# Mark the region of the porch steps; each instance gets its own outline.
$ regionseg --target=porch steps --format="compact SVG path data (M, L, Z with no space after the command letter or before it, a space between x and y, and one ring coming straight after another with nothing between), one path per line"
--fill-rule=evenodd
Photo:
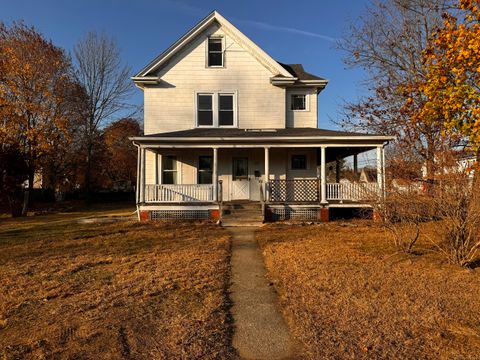
M236 203L227 203L223 205L222 226L261 226L263 223L264 217L263 217L261 204L256 202L240 202Z

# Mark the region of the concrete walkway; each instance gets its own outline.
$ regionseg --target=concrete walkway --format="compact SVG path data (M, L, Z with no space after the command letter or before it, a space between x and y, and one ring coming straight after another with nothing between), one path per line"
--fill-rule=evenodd
M231 298L233 303L232 312L235 327L233 339L233 345L243 359L280 359L291 358L293 351L293 345L285 322L277 307L277 300L275 292L267 280L262 255L254 235L255 227L227 227L233 236L232 245L232 273Z

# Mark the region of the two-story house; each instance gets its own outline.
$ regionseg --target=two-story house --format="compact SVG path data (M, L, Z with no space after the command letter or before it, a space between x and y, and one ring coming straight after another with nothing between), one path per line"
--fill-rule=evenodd
M144 94L144 136L131 138L138 149L137 207L141 219L174 218L217 218L221 216L222 204L245 201L261 203L267 218L276 219L299 217L307 219L328 219L328 208L335 206L368 206L364 200L372 192L381 195L384 181L384 147L391 137L318 129L317 124L317 97L329 81L309 73L300 64L283 64L274 60L215 10L135 75L132 79ZM326 163L362 152L377 148L377 182L366 187L360 184L326 183Z

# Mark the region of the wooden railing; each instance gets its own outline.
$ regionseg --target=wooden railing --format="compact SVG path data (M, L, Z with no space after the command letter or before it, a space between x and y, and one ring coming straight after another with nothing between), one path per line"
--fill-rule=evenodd
M145 203L170 202L174 203L179 202L212 202L215 200L214 195L214 186L211 184L190 184L182 185L152 184L147 184L145 187Z
M378 195L378 183L327 183L326 196L327 194L327 200L352 201L360 201L371 200L375 199Z
M294 180L270 180L268 187L268 200L271 202L319 202L319 194L318 179L296 179Z
M300 202L311 203L317 203L320 199L321 185L319 179L296 179L292 180L271 180L265 184L268 190L267 195L268 202L302 203ZM375 199L378 195L378 183L326 183L326 200L343 201L365 201Z

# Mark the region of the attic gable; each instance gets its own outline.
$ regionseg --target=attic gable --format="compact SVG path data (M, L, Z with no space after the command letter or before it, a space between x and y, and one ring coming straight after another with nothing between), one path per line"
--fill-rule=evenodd
M159 79L155 74L159 72L168 62L171 58L177 54L189 44L204 33L208 28L216 23L230 37L247 51L260 63L271 72L273 76L280 76L293 79L292 74L277 62L240 31L217 12L214 11L202 20L177 41L151 62L132 78L135 82L142 83L156 83Z

